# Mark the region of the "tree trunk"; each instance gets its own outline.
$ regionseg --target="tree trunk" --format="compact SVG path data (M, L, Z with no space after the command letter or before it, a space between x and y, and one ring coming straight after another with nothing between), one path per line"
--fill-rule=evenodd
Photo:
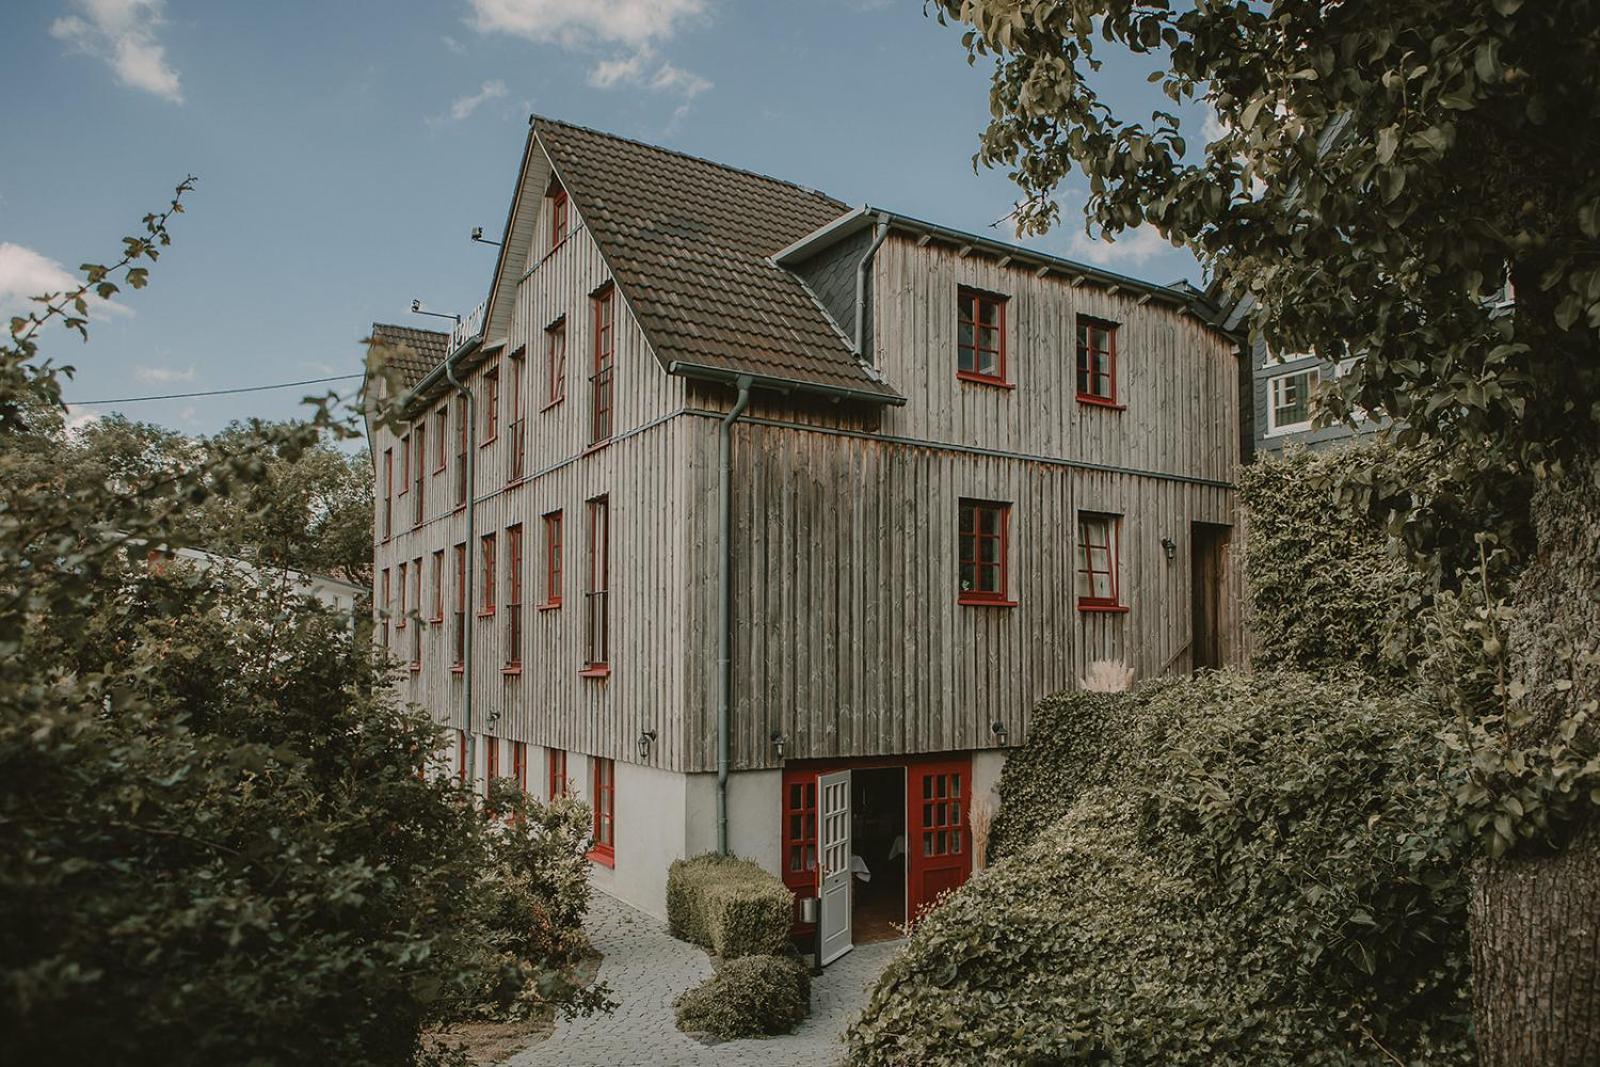
M1580 798L1576 824L1565 828L1562 847L1553 851L1523 850L1480 865L1475 874L1470 912L1474 977L1474 1012L1480 1061L1486 1067L1589 1067L1600 1064L1600 813ZM1515 596L1515 620L1509 642L1512 670L1527 692L1521 708L1529 717L1511 739L1518 747L1548 744L1559 729L1600 696L1600 659L1584 657L1600 640L1600 458L1593 455L1566 466L1564 475L1541 488L1532 503L1539 550L1519 580ZM1595 748L1600 726L1592 715L1578 733L1578 743Z
M1592 1067L1600 1062L1600 827L1593 824L1561 851L1545 855L1509 857L1480 867L1474 880L1471 908L1475 1027L1482 1067Z

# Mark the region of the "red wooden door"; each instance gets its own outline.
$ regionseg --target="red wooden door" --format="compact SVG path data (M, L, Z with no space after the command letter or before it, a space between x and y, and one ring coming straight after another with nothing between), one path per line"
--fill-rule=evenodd
M912 763L907 768L908 801L907 808L907 849L909 856L908 917L913 921L943 892L963 884L971 867L971 842L968 824L970 789L970 756L954 759Z

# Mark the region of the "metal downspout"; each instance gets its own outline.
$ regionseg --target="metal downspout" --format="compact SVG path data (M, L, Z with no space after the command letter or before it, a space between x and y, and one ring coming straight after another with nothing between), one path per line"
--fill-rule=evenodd
M476 776L476 744L473 729L473 711L474 689L473 654L474 638L473 593L474 569L472 555L475 542L475 498L476 434L477 425L475 395L455 377L454 362L455 354L444 361L445 377L465 400L467 425L466 483L466 553L463 598L463 690L466 748L464 785L475 790Z
M742 376L737 379L738 395L734 406L720 422L719 435L719 523L720 533L718 583L719 682L717 719L718 769L717 800L717 847L720 854L729 855L727 790L730 756L730 705L732 685L732 612L731 608L732 532L731 493L732 427L748 406L752 385L751 376Z
M874 238L857 266L855 292L854 329L854 354L859 360L864 354L865 309L867 276L876 253L889 234L888 217L880 213Z

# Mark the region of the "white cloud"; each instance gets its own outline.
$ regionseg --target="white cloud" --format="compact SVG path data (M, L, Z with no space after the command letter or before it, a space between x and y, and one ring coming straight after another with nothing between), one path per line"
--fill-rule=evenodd
M503 80L484 81L479 92L456 99L452 104L450 110L450 120L459 121L466 119L481 105L491 100L506 97L507 90Z
M568 48L601 42L638 48L673 37L683 23L705 14L708 0L471 0L473 24L480 32L503 32L541 43L554 43Z
M457 55L463 55L467 51L466 46L449 35L446 35L441 38L448 50Z
M164 47L156 40L156 30L163 22L164 0L74 0L74 5L84 13L60 17L51 26L50 33L76 50L100 59L108 64L125 85L153 93L177 103L183 100L179 74L167 63Z
M97 413L76 408L67 404L65 414L65 427L69 435L76 435L80 433L90 424L96 421L100 417Z
M30 298L49 292L57 293L74 290L82 283L82 279L68 271L60 264L29 248L10 242L0 242L0 316L6 320L15 315L25 315L31 311L43 311L43 306ZM90 297L91 315L108 313L131 314L130 309L111 301Z
M712 87L712 83L703 77L668 63L663 63L650 80L650 88L659 92L671 92L682 96L686 101L691 100Z
M1100 266L1136 267L1157 256L1173 250L1173 246L1153 227L1146 223L1131 230L1123 232L1116 241L1091 239L1086 233L1080 232L1074 234L1069 244L1067 255Z
M185 369L180 369L168 367L137 367L134 375L142 382L158 384L188 383L195 381L197 372L193 365Z
M602 61L591 71L588 80L591 85L598 88L609 89L621 84L637 84L642 77L649 55L647 50L642 49L629 56Z
M684 117L694 99L711 88L713 83L704 77L665 61L658 61L655 50L646 44L629 55L602 61L591 71L588 80L591 86L602 89L610 89L622 86L640 87L655 92L678 97L680 102L674 113L674 122Z

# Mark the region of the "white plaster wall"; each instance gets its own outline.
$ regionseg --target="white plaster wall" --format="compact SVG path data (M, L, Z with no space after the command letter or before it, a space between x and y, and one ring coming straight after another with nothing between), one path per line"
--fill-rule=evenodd
M731 772L728 785L729 849L735 856L751 860L776 875L781 873L782 769ZM686 854L692 856L716 850L717 845L716 802L717 777L714 773L688 775Z
M591 863L592 885L656 917L665 919L666 876L671 862L686 856L684 819L687 805L687 775L635 764L616 762L615 808L616 832L614 869ZM592 804L589 758L583 757L581 796ZM568 773L577 787L579 777L575 754L569 757Z
M972 753L971 788L971 795L974 801L987 797L990 804L998 809L998 797L997 788L1008 750L980 750Z

